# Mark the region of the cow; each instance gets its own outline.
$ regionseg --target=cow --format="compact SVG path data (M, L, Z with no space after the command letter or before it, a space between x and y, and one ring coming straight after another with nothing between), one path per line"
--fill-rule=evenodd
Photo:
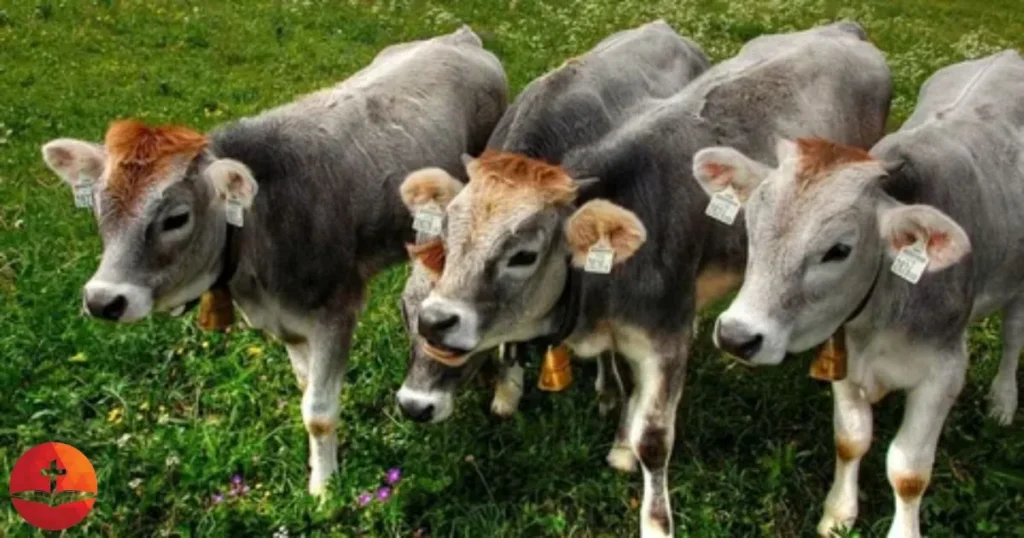
M1004 316L1003 351L999 372L991 386L991 416L1009 425L1017 408L1016 371L1024 337L1024 218L1019 209L1024 203L1024 59L1013 50L939 69L922 87L916 109L906 123L867 152L831 141L804 139L779 143L775 166L760 163L730 148L708 149L707 164L734 169L737 181L703 182L712 192L730 184L747 194L745 217L750 252L745 281L736 298L716 321L716 344L757 364L779 364L787 352L804 351L837 333L848 350L847 377L833 383L836 473L817 532L826 537L836 527L851 527L858 513L858 468L872 441L872 405L892 391L906 392L904 418L886 456L887 476L894 491L895 513L888 537L920 537L919 513L922 496L930 482L937 444L945 420L964 383L968 361L967 324L1001 310Z
M633 109L653 99L662 99L675 93L708 68L708 61L698 45L677 33L662 19L638 27L617 32L604 39L583 55L573 58L528 84L504 114L487 144L492 150L516 153L557 164L570 149L592 143L628 119ZM441 421L449 416L453 408L453 393L459 381L467 376L465 370L475 371L486 357L476 357L468 367L465 362L436 364L416 327L419 304L429 292L443 262L443 243L422 238L426 243L410 250L414 259L403 297L404 321L411 343L409 371L397 396L400 407L406 415L417 420ZM442 170L427 169L410 176L402 187L404 201L413 213L430 204L444 208L463 186ZM519 400L523 383L523 366L517 362L501 362L492 410L496 415L507 416L514 412ZM598 361L597 389L602 415L614 407L618 395L614 361L609 354ZM522 346L509 344L509 355L524 355Z
M692 323L700 307L738 286L746 260L746 241L742 226L728 226L706 218L710 199L691 177L696 151L722 143L738 146L756 158L771 160L776 139L820 135L867 149L883 135L891 94L890 74L883 57L855 23L842 22L805 31L759 37L746 44L736 57L716 65L674 95L652 103L596 143L574 149L557 166L516 153L490 151L466 163L470 182L448 205L444 240L446 261L434 288L419 308L418 330L435 354L454 362L502 342L522 340L568 331L567 342L578 356L591 357L612 349L629 363L634 387L627 405L627 417L607 458L613 468L634 471L638 460L643 470L644 492L640 515L641 536L649 538L673 535L667 469L675 437L676 410L681 398L692 337ZM708 165L698 169L727 178L733 171Z
M500 62L467 26L450 34L386 47L369 65L341 83L256 116L229 123L206 135L182 126L149 126L130 119L112 123L102 144L70 139L51 140L41 150L46 164L81 194L84 205L92 205L104 246L100 267L84 287L84 308L92 316L120 322L136 321L155 311L179 311L212 287L226 287L249 323L282 339L303 393L301 409L310 444L310 493L322 495L337 467L337 434L339 397L354 325L364 300L366 282L379 271L406 258L405 243L411 240L410 215L398 195L398 186L409 172L433 164L463 176L459 155L481 151L507 104L507 81Z
M494 392L490 407L491 413L500 418L510 418L516 411L523 393L524 383L523 357L529 351L526 344L506 343L501 345L496 358L493 353L484 353L459 366L450 366L434 359L426 352L423 339L417 332L418 308L431 290L444 262L443 244L439 238L417 235L417 244L409 246L411 269L400 297L400 312L410 343L407 375L396 395L399 408L406 417L419 422L441 422L449 418L454 410L454 394L457 389L484 367L491 365L495 371ZM600 415L605 416L621 401L625 401L628 379L624 379L611 353L601 355L597 363L599 372L594 386L598 396ZM464 185L439 168L428 168L414 173L403 185L410 186L426 181L437 194L429 199L443 207ZM402 190L404 200L413 211L422 204L415 202L413 189Z

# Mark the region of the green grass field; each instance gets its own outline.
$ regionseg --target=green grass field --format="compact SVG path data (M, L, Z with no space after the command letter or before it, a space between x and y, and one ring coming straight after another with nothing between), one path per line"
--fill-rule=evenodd
M39 146L57 136L99 139L110 120L131 115L152 122L180 122L202 129L264 109L347 77L387 44L449 32L461 23L470 23L504 63L514 90L614 31L660 17L699 42L714 60L728 57L748 38L846 17L860 21L889 59L896 83L892 126L907 118L922 80L942 65L1009 47L1024 49L1024 13L1017 0L715 1L585 0L544 3L529 0L401 1L145 2L13 0L0 5L0 466L1 483L23 450L52 439L74 444L91 458L100 477L96 509L68 536L270 536L283 527L289 536L635 536L642 480L614 472L603 463L615 425L598 417L591 368L576 368L577 381L567 393L551 395L529 390L515 419L502 423L487 416L488 390L467 389L452 420L434 427L406 423L396 411L392 398L403 377L406 345L395 300L406 270L399 267L376 280L359 328L342 397L341 469L322 508L306 494L306 435L299 416L299 393L283 349L255 332L200 333L191 319L156 318L131 326L113 326L80 316L80 289L97 264L100 246L91 215L73 208L71 193L41 162ZM811 536L833 471L829 388L806 377L807 358L757 372L735 367L715 351L704 333L694 357L670 477L678 536ZM922 516L928 537L1024 536L1024 416L1012 428L1000 428L986 419L984 396L999 358L999 320L991 320L972 331L972 371L944 434ZM884 471L884 453L900 417L901 397L891 396L876 412L876 442L863 467L861 516L855 535L883 536L893 501ZM378 487L384 470L400 465L405 476L390 502L357 508L358 493ZM25 525L5 499L0 507L0 536L42 535ZM210 495L226 491L237 472L252 489L246 496L213 505Z

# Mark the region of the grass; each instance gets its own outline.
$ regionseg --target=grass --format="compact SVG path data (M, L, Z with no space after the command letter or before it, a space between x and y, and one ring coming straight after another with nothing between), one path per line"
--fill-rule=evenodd
M922 81L939 66L1007 47L1024 48L1024 14L1014 0L872 0L863 2L722 0L462 1L89 2L84 1L11 2L0 10L0 345L0 467L4 477L23 450L53 439L74 444L92 458L101 488L93 513L68 536L269 536L283 526L291 536L634 536L641 480L613 472L603 462L615 425L597 417L592 368L577 368L577 383L565 394L528 393L515 420L497 422L486 415L487 391L477 386L459 398L457 415L440 426L425 427L402 421L391 402L403 375L406 345L395 300L406 270L398 267L377 279L359 328L342 398L341 471L323 508L305 494L307 444L298 409L299 395L283 349L252 332L201 334L190 320L153 319L131 326L112 326L79 316L79 289L95 267L101 248L90 215L73 208L71 193L42 165L38 146L57 136L99 139L111 119L127 116L186 123L202 129L256 112L341 79L365 64L386 44L448 32L462 22L471 24L503 61L514 89L616 30L662 16L701 44L716 61L735 52L744 41L761 33L795 29L844 16L858 19L888 56L896 81L893 127L908 116ZM830 392L806 377L806 359L758 372L733 367L703 338L695 351L671 472L671 493L679 536L806 536L812 534L832 472ZM999 428L985 418L984 396L999 357L999 320L991 320L971 331L972 369L963 395L948 422L924 510L925 531L932 537L1024 535L1024 428ZM884 449L899 419L900 402L893 396L877 410L876 445L863 466L860 536L884 536L893 504L884 471ZM358 510L353 501L391 466L402 466L405 477L392 501ZM225 490L233 473L241 473L253 490L241 499L212 506L210 494ZM6 503L0 510L0 536L37 536Z

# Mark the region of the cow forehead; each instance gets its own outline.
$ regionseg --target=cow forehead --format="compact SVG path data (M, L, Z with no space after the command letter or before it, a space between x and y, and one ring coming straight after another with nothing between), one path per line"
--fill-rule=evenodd
M520 155L507 153L486 153L469 166L470 181L466 189L456 197L456 201L451 207L453 223L457 223L452 235L466 235L473 244L479 243L482 248L492 239L512 230L521 222L547 208L570 203L575 197L575 186L571 178L560 167Z
M206 136L185 127L172 125L148 126L136 120L123 120L112 123L105 136L105 146L107 154L105 192L113 204L114 214L131 213L151 187L163 179L176 168L188 163L204 150L208 143Z
M865 194L865 187L868 181L884 173L881 164L860 148L845 146L830 141L801 139L797 141L797 150L789 162L783 162L763 185L752 202L761 206L756 209L768 217L757 219L757 226L765 225L772 235L787 236L808 226L815 226L849 208Z

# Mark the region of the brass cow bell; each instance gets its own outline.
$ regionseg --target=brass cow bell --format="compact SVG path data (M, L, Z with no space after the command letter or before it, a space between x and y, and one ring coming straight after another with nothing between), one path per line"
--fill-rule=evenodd
M234 323L234 309L231 294L227 289L214 289L208 291L201 296L198 318L198 326L205 331L224 331Z
M825 381L839 381L845 379L847 375L847 354L844 331L841 327L822 345L817 356L811 364L809 374L814 379Z
M549 392L557 392L562 391L572 384L572 373L570 356L568 348L563 344L553 347L549 347L545 354L542 364L540 377L538 383L538 389Z

